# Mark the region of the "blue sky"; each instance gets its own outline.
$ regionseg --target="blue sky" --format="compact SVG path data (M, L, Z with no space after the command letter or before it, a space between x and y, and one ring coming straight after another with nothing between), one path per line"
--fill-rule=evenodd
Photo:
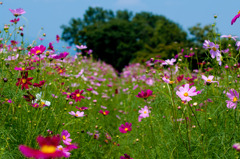
M5 24L9 24L9 20L14 18L8 9L10 8L14 9L19 8L23 8L26 12L21 19L21 24L26 24L27 28L25 30L26 37L30 39L37 38L42 26L45 29L40 33L47 33L46 41L54 41L57 34L61 35L62 31L59 27L63 24L67 25L72 17L75 18L80 17L82 18L84 13L89 6L94 7L102 7L105 9L118 10L122 10L126 9L135 13L137 12L146 11L165 16L171 20L177 23L186 31L190 27L200 23L203 25L211 24L215 21L213 17L216 13L217 17L217 27L219 28L219 32L223 34L230 34L240 36L240 19L233 25L230 24L231 20L237 13L240 9L240 0L168 0L0 0L4 3L0 7L0 24L2 28Z

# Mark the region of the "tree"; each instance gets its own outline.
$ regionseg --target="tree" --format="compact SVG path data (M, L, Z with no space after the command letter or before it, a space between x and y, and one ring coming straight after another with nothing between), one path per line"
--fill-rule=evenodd
M133 15L133 13L126 10L114 12L110 10L105 10L98 7L94 8L90 7L85 13L82 19L70 19L70 26L64 25L60 27L63 29L62 38L70 44L85 44L94 51L93 56L113 65L119 71L132 60L141 55L143 57L149 57L149 55L158 53L163 55L163 57L168 57L178 48L176 44L180 44L187 42L187 33L180 28L179 25L169 20L165 17L160 15L156 15L147 12L143 12Z

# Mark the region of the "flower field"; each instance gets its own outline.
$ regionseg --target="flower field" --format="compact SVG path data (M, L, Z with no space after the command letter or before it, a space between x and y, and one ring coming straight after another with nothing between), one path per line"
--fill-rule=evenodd
M20 9L9 9L13 14L10 24L1 29L0 38L0 59L1 63L0 76L0 156L5 159L32 158L42 159L57 158L77 158L95 159L114 158L126 159L189 158L238 158L240 149L240 121L239 96L240 74L239 52L240 42L236 36L226 35L216 35L211 39L206 39L202 46L206 53L206 60L198 61L197 55L199 48L180 49L179 53L172 58L167 60L151 58L144 64L135 63L127 65L120 74L110 65L93 59L91 49L84 45L74 45L78 50L74 55L70 55L67 48L63 51L58 51L55 47L61 38L58 34L48 46L41 45L36 43L28 44L24 43L24 27L17 24L25 10ZM191 60L197 57L197 68L193 68ZM220 39L226 39L229 44L223 46ZM232 24L237 20L239 14L233 19Z

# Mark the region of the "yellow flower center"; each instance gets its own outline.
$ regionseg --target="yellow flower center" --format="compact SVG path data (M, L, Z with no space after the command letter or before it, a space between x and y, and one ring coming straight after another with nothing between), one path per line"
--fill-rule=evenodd
M148 113L146 112L148 111L144 111L144 114Z
M207 79L207 82L211 82L211 80L209 79Z
M62 73L63 71L64 70L59 70L59 73Z
M126 131L128 131L128 128L123 129Z
M76 118L78 115L79 114L75 114Z
M37 49L36 54L41 53L41 52L42 51L38 50Z
M40 151L44 153L51 154L49 153L54 153L56 151L56 147L51 145L45 145L41 147Z
M183 96L188 97L188 93L187 92L183 94L185 95Z
M235 96L233 99L233 102L237 102L237 98Z
M75 95L78 97L80 97L80 94Z
M173 81L169 81L169 84L173 84L175 82Z
M103 112L104 115L106 115L106 112Z
M239 15L240 13L240 9L238 13Z
M66 139L65 135L62 136L63 140L67 140Z
M217 48L215 47L211 48L214 50L212 51L217 51Z
M22 70L24 71L25 69L23 66Z
M25 84L27 80L26 79L22 79L22 83L24 83Z
M41 102L42 107L44 104L45 106L45 102Z

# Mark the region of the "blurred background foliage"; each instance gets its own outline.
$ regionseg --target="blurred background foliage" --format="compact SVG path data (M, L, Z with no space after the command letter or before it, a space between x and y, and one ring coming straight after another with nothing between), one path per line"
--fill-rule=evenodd
M99 7L94 8L89 7L84 14L83 19L79 18L72 18L69 23L69 25L62 25L61 27L63 30L62 35L62 39L72 45L76 44L78 45L83 44L88 46L88 48L93 50L93 56L95 59L99 59L109 64L113 65L114 68L120 72L127 65L131 62L144 62L152 58L159 58L166 59L172 57L181 51L181 49L195 47L201 47L204 40L216 38L216 27L214 30L214 25L201 26L200 24L196 24L196 26L189 28L188 33L182 29L180 25L172 21L161 15L155 15L149 12L142 12L134 14L131 12L126 10L113 12L112 10L105 10ZM200 61L205 55L205 50L199 49L197 55Z

